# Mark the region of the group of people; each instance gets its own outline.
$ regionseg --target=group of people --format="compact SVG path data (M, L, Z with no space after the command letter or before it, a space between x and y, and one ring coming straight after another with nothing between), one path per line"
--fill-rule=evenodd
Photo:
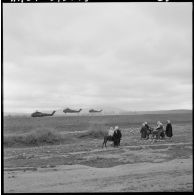
M148 123L146 122L143 123L140 131L141 135L141 139L148 139L150 134L152 134L152 137L156 136L157 139L161 139L160 138L164 139L165 137L165 135L171 139L172 139L173 134L172 129L172 125L170 120L167 120L166 128L164 130L163 124L159 121L158 120L156 128L153 128L149 127Z
M120 141L122 136L121 131L118 126L115 126L115 128L111 127L110 128L108 132L108 136L110 137L110 141L111 139L114 143L114 147L117 146L121 145L120 144Z
M154 128L150 127L147 122L145 122L143 123L140 131L141 135L141 139L149 139L149 135L153 135L152 136L153 139L155 135L157 139L163 138L161 139L164 139L166 135L168 137L172 140L173 133L172 130L172 125L170 121L171 120L167 120L166 128L164 130L163 124L159 121L157 122L157 126ZM102 147L105 145L106 147L106 142L109 141L113 141L114 145L114 147L116 147L120 145L120 140L121 142L122 135L121 131L118 126L115 126L115 128L111 127L110 128L108 131L108 134L104 137L104 141Z

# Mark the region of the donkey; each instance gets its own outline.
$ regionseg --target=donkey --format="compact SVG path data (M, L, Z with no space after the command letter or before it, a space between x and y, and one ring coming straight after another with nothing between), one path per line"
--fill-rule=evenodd
M116 146L117 148L120 144L120 142L122 135L120 130L117 130L116 133L115 131L113 136L105 135L104 138L103 142L102 147L103 148L105 144L105 147L108 147L106 145L107 141L111 141L114 142L114 148Z
M104 145L106 146L104 147L108 147L106 145L107 141L110 141L114 142L115 140L113 136L105 135L104 138L102 146L103 149Z

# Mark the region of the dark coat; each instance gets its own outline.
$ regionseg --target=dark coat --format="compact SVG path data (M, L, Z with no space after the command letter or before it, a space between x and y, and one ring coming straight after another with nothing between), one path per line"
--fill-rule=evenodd
M114 131L113 137L115 147L116 146L120 145L120 140L122 136L121 131L119 130L115 131Z
M116 131L114 131L113 136L114 139L117 139L118 136Z
M147 124L145 124L145 126L147 130L146 131L146 135L147 137L151 134L152 128Z
M172 129L172 125L171 124L167 124L166 129L166 136L168 137L172 137L173 136Z
M117 139L119 139L123 136L122 135L120 130L115 130L117 131L114 131L113 137Z
M140 131L141 135L141 138L146 138L147 134L147 128L144 126L143 126Z
M122 135L120 130L118 128L117 132L117 136L120 140L122 136Z

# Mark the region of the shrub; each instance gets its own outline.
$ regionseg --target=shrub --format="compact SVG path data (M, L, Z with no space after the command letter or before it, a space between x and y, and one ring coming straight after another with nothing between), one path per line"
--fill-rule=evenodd
M91 123L89 127L88 126L88 130L87 132L80 135L78 136L81 137L88 137L97 138L101 138L105 136L108 132L108 130L106 126L104 125L106 124L101 123L97 123L98 122L94 123Z
M53 129L48 129L40 128L35 130L30 132L31 133L20 135L13 135L5 136L4 139L4 145L9 147L12 146L17 145L32 146L36 146L48 144L59 144L62 140L63 142L63 136L59 133L55 132L55 130Z

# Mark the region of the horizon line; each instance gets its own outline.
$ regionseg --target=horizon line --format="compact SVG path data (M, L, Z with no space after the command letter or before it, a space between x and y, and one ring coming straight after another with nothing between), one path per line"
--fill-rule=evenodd
M193 111L193 109L185 109L181 108L183 109L169 109L161 110L163 109L159 110L141 110L137 111L135 110L131 111L133 110L125 111L127 110L122 111L118 111L118 113L126 113L130 112L134 113L145 112L156 112L171 111ZM33 112L31 112L1 112L4 114L29 114ZM112 111L104 111L109 113L116 112L115 110L114 110L110 110ZM53 110L47 110L48 112L51 111L55 110L55 109L51 109ZM57 110L55 111L59 111L62 109L56 109Z

